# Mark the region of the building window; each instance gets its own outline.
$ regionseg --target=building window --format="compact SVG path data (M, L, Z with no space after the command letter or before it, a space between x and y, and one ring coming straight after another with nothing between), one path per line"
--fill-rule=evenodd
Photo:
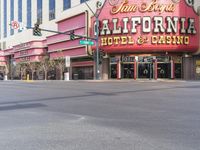
M65 10L69 8L71 8L71 0L63 0L63 10Z
M14 21L14 0L10 0L10 21ZM12 29L11 25L10 28L10 35L13 35L14 33L14 29Z
M32 9L31 10L32 6L31 0L27 0L27 27L31 27L32 25L32 17L31 13Z
M80 3L84 3L85 2L89 0L80 0Z
M37 0L37 23L42 24L42 0Z
M7 0L4 0L4 38L7 37Z
M49 0L49 20L51 20L55 19L55 0Z
M18 0L18 22L22 22L22 0ZM21 32L21 30L18 30L18 32Z

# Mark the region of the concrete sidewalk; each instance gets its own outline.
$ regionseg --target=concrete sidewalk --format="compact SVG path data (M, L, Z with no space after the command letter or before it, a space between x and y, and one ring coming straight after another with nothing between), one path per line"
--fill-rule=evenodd
M182 80L166 79L156 79L158 80L153 79L149 80L151 79L136 79L138 80L130 79L111 79L107 80L67 80L69 81L65 80L1 80L4 82L27 82L31 83L34 82L98 82L96 83L100 82L98 83L107 82L125 82L123 83L132 82L188 82L188 81L192 82L190 81L195 82L200 82L199 80Z

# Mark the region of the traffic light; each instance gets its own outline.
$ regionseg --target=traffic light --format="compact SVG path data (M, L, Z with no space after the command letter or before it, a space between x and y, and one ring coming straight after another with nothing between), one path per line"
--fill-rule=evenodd
M103 58L102 52L103 51L99 50L99 64L102 64Z
M37 22L34 26L33 31L33 35L36 36L42 36L41 31L40 27L39 29L39 24Z
M75 38L74 30L70 31L70 40L74 40Z
M99 50L99 56L98 54L99 58L99 64L102 64L103 60L104 55L105 57L105 52L103 50ZM92 54L92 58L95 62L97 58L97 52L95 51L94 50Z
M105 57L105 52L103 50L99 50L99 64L102 64L103 60L104 55Z
M104 55L105 57L105 52L103 50L99 50L99 57L103 59Z

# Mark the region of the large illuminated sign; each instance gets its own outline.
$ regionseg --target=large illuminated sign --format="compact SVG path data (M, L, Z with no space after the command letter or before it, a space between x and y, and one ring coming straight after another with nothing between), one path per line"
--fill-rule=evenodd
M199 17L195 11L191 6L188 0L148 0L144 1L132 0L109 0L105 4L103 8L102 12L99 18L100 22L99 34L100 36L100 45L102 49L109 51L144 51L148 50L157 51L196 51L199 46L198 42L199 36ZM94 30L95 28L95 22L94 24Z

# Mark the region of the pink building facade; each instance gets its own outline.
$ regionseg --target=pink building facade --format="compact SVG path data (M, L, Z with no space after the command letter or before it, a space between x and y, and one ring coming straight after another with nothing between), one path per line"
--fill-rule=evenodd
M45 40L39 41L32 41L13 46L12 48L4 50L0 56L0 65L2 66L6 64L11 63L15 65L19 63L40 62L42 58L46 55L48 55L50 59L56 59L61 58L70 57L70 66L67 70L70 74L70 79L93 79L94 74L93 69L94 71L94 63L92 59L88 55L88 51L89 47L84 45L79 45L80 38L75 38L74 40L70 40L70 36L63 34L55 34L51 36L47 36ZM84 12L72 17L61 20L57 22L58 30L60 32L69 32L74 30L74 34L81 35L89 36L88 17L88 13ZM57 74L57 71L51 73ZM57 79L59 78L54 78Z
M200 51L200 23L198 11L191 6L187 0L146 0L142 1L134 0L119 0L117 1L111 0L105 2L102 8L101 13L98 18L99 20L99 48L106 53L106 57L103 62L102 67L103 72L102 73L107 71L107 78L120 79L156 79L160 78L165 79L200 79L200 59L199 55ZM95 18L93 18L92 25L92 35L96 34L95 30L96 24Z
M29 62L38 62L40 61L42 56L45 54L46 50L46 41L33 41L29 42L17 45L13 47L14 57L14 59L16 63Z

